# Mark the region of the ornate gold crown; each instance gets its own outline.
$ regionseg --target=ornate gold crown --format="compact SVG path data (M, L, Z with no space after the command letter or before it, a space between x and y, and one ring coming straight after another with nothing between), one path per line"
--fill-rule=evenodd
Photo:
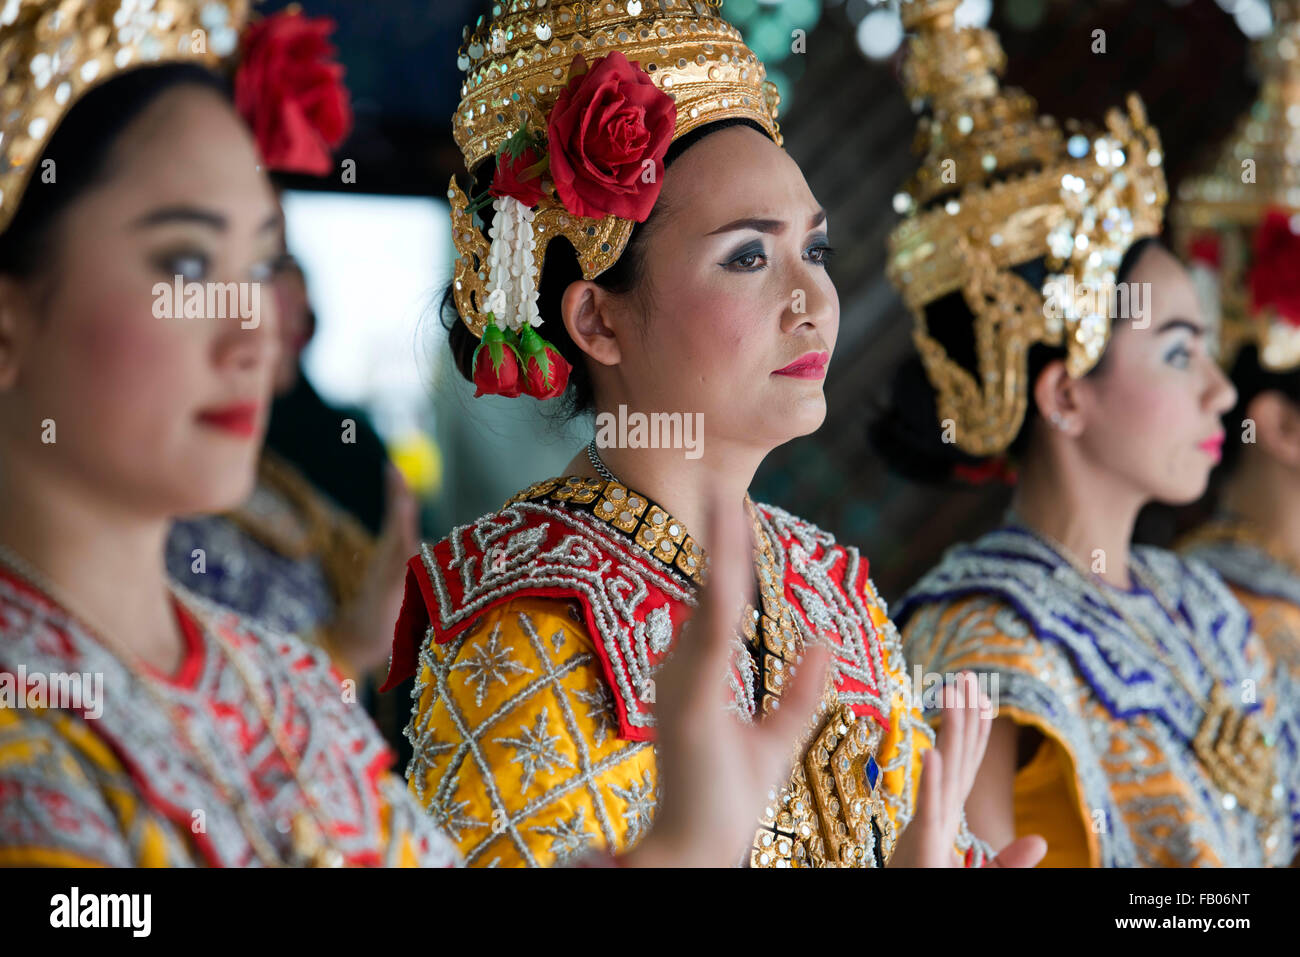
M211 66L235 51L251 4L245 0L0 0L0 232L8 227L37 163L59 124L79 99L99 84L137 67L168 61L194 61Z
M998 81L1006 60L996 35L986 29L957 27L954 14L961 0L910 0L900 8L910 36L903 81L916 109L931 108L920 120L915 150L923 156L920 168L894 200L903 219L890 235L887 273L915 317L914 339L936 394L939 420L954 422L956 445L974 456L1002 453L1022 427L1028 397L1027 352L1035 342L1066 346L1068 372L1077 378L1093 368L1103 352L1110 332L1109 305L1114 296L1116 270L1125 251L1138 238L1159 233L1167 196L1158 137L1136 96L1129 96L1128 112L1111 111L1103 134L1070 121L1063 131L1051 117L1038 115L1035 101L1019 89L1002 89ZM967 370L927 331L926 306L954 292L961 292L975 320L973 333L978 370ZM1041 290L1029 286L1011 267L1044 257L1051 275Z
M1276 210L1295 218L1300 212L1300 0L1272 0L1274 31L1254 43L1253 54L1261 82L1257 100L1242 118L1206 170L1181 182L1170 216L1173 240L1179 255L1206 268L1197 271L1208 312L1219 319L1222 361L1229 367L1241 345L1256 344L1262 365L1277 372L1300 368L1300 328L1268 309L1253 309L1247 280L1252 262L1252 236L1269 212ZM1210 258L1218 262L1204 262L1198 246L1208 239L1214 248Z
M645 70L655 85L677 103L673 140L697 128L726 118L749 118L769 133L778 145L782 142L776 119L780 99L764 68L736 29L719 15L721 0L602 0L563 4L548 0L498 0L489 15L465 33L459 61L467 75L453 123L454 135L471 173L521 129L546 130L548 116L569 79L575 55L593 62L616 50ZM543 198L529 217L531 236L523 222L501 223L502 230L514 230L512 242L530 245L529 256L498 253L532 275L522 279L527 290L536 289L547 243L558 235L573 243L584 278L595 278L620 258L632 231L634 221L612 215L596 218L575 215L564 208L548 179L542 180ZM490 246L468 209L469 201L453 179L449 187L454 241L458 251L452 292L461 318L481 338L488 320L488 293L501 287L493 279ZM512 305L512 313L526 314L527 306Z

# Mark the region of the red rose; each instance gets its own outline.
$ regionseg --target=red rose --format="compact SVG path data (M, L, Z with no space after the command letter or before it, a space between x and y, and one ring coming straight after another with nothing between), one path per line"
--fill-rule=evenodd
M280 171L324 175L334 167L330 151L344 141L353 121L349 96L342 82L343 67L333 59L336 51L327 38L336 25L328 18L308 19L300 14L281 12L255 23L246 30L234 86L235 105L252 130L267 167Z
M1253 262L1249 275L1253 311L1272 310L1281 318L1291 323L1300 325L1300 237L1291 231L1289 215L1277 209L1269 212L1259 227L1255 237Z
M515 198L525 206L531 208L537 206L544 196L541 186L542 180L540 173L528 169L539 163L542 157L531 147L524 150L517 159L513 159L509 152L503 152L498 159L498 163L489 192L492 196L502 197L509 196Z
M521 337L520 344L525 382L522 391L539 400L554 398L562 394L567 386L571 366L552 345L535 332L532 327L526 325Z
M662 187L663 158L675 132L676 103L658 88L637 63L629 63L623 53L616 51L596 61L589 71L582 55L575 56L567 86L560 94L548 119L548 146L551 178L561 203L573 215L596 218L610 214L642 223L648 217ZM645 177L647 159L653 162L653 177Z
M486 327L480 343L473 356L473 380L477 388L474 397L490 394L496 394L508 397L518 397L522 391L520 361L515 346L494 323Z

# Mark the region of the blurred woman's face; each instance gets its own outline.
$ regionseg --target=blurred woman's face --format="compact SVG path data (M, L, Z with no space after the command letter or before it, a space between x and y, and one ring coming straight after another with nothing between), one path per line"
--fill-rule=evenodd
M280 246L275 200L250 137L233 109L215 92L189 85L164 92L124 130L110 151L106 177L67 208L55 228L54 255L42 275L19 287L14 298L26 304L12 386L0 393L0 439L5 469L29 468L62 484L83 487L89 498L135 514L163 517L236 506L251 490L267 415L276 338L273 294L247 286L247 303L259 306L256 318L159 318L158 284L207 283L259 283L268 276ZM41 423L54 421L56 442L42 443Z
M1116 320L1104 366L1096 376L1081 380L1085 426L1079 440L1089 458L1139 491L1145 499L1174 504L1192 502L1204 493L1210 472L1221 457L1224 435L1221 417L1235 402L1235 390L1212 357L1207 342L1207 325L1198 306L1196 290L1186 270L1167 250L1150 245L1140 256L1127 282L1149 284L1149 314L1140 322Z
M632 295L641 314L633 324L642 340L620 350L619 373L638 410L703 413L704 453L716 442L742 443L765 452L819 427L825 417L824 376L838 331L839 301L825 264L829 256L826 219L793 158L759 132L748 127L731 127L710 134L684 152L666 171L660 199L646 237L643 282Z

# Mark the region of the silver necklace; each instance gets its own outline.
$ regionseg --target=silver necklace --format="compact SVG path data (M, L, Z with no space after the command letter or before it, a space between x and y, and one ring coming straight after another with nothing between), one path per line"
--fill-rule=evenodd
M623 483L618 480L611 471L607 468L597 450L596 440L594 436L587 446L587 453L590 463L601 478L607 481L622 485Z

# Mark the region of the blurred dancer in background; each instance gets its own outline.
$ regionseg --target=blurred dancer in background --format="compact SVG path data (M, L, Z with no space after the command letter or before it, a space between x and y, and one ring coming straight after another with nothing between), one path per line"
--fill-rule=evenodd
M222 515L190 516L175 523L167 541L167 567L174 578L185 587L275 631L294 634L325 649L342 672L361 683L356 692L370 702L365 674L387 660L390 626L400 604L402 567L417 538L417 507L398 473L389 465L381 442L360 413L329 409L312 388L301 368L301 355L315 328L303 274L288 254L281 255L271 280L279 315L279 351L273 375L274 400L252 496ZM321 175L333 169L331 149L346 139L351 126L349 97L327 36L333 25L301 16L277 15L252 30L245 44L248 53L234 101L251 128L261 134L263 158L269 171ZM277 127L260 114L267 111L251 90L258 83L281 98ZM285 134L300 124L306 125L300 136Z
M954 26L955 0L922 0L903 9L914 34L905 71L910 95L929 101L921 132L929 153L907 190L909 213L892 235L890 274L914 313L919 356L899 372L892 414L877 425L874 438L893 464L917 478L946 479L956 470L1006 473L1008 453L1017 459L1018 487L1003 527L972 544L955 547L895 608L909 658L922 673L971 669L998 680L999 716L968 806L972 826L996 847L1030 831L1047 836L1051 865L1162 866L1287 864L1294 854L1287 789L1295 754L1271 746L1276 729L1264 656L1246 612L1211 569L1158 549L1129 547L1137 512L1147 501L1190 502L1201 495L1224 438L1219 418L1234 402L1234 391L1210 356L1207 327L1187 272L1158 241L1166 193L1159 139L1134 97L1126 112L1111 111L1105 131L1067 136L1020 91L998 89L1001 49L991 32Z
M1259 96L1206 172L1185 182L1171 213L1177 247L1189 260L1203 293L1203 307L1220 328L1221 358L1237 392L1237 403L1225 418L1224 458L1213 478L1214 515L1182 541L1182 552L1215 568L1247 609L1274 664L1278 703L1292 749L1298 736L1294 711L1300 708L1300 176L1293 154L1300 139L1293 119L1300 109L1300 1L1273 0L1274 31L1254 43L1254 57L1261 79ZM1243 181L1243 157L1252 161L1252 175Z

